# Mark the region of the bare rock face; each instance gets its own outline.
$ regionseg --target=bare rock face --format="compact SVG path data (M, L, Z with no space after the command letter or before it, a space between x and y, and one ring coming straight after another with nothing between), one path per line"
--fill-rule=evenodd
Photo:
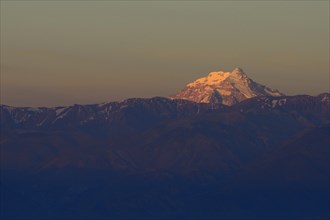
M193 82L188 84L185 88L175 95L169 98L176 99L183 99L192 101L200 103L219 103L230 106L240 102L246 99L258 96L283 96L285 95L277 90L271 89L263 85L259 84L255 82L247 76L243 70L239 68L235 68L232 72L225 72L221 71L217 72L211 72L205 77L198 79Z

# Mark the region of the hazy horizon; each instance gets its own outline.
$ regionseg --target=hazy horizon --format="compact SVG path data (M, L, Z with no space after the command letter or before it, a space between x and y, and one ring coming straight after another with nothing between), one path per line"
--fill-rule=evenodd
M14 1L1 1L1 104L16 106L58 106L78 104L89 104L123 100L127 98L139 98L171 95L182 89L186 84L206 75L212 71L231 71L236 67L241 67L252 80L289 95L304 94L315 95L329 91L329 1L251 2L198 2L194 1L174 2L135 2L101 1L97 2L75 1L66 2Z

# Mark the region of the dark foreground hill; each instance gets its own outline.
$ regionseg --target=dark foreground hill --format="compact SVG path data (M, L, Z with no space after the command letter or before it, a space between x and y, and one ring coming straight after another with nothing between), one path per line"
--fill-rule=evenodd
M180 100L171 100L163 98L143 99L132 99L118 103L57 108L14 108L1 105L1 219L183 219L329 219L329 215L330 135L330 109L329 94L322 94L318 96L262 97L252 98L230 107L219 104L203 104Z

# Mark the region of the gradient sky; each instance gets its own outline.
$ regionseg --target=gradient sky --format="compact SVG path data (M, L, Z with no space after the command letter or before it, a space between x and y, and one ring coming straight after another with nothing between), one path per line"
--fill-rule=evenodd
M130 97L168 96L183 88L185 84L216 70L231 70L238 65L254 80L290 95L299 94L316 94L329 91L329 1L270 1L217 1L182 1L178 2L168 1L127 1L123 2L115 1L1 1L1 103L16 106L51 106L92 103L120 100Z

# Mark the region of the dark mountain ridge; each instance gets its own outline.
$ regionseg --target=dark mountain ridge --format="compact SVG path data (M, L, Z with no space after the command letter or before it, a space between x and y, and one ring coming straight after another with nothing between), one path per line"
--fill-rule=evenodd
M326 219L330 218L329 183L330 168L329 159L330 93L325 93L317 96L260 96L245 100L233 106L210 103L201 103L157 97L149 99L131 99L120 102L52 108L17 108L0 105L1 180L1 219L268 219Z
M40 168L44 167L87 166L105 167L114 166L125 167L130 170L135 169L141 169L146 171L154 169L169 169L173 171L212 170L229 170L240 167L288 140L303 131L330 123L329 114L329 94L325 93L318 96L255 97L230 107L219 104L196 103L183 100L173 100L159 97L148 99L129 99L122 102L107 103L96 105L76 105L69 107L43 108L15 108L2 105L0 115L2 155L6 155L3 160L8 165L13 163L16 167L21 163L23 167L34 165ZM46 160L43 151L51 157ZM20 152L13 150L25 146ZM13 159L19 155L26 159Z

